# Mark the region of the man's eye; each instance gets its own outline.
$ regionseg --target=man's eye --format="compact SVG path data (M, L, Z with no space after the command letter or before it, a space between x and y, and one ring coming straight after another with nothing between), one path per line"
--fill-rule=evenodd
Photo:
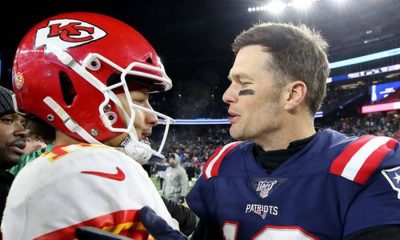
M242 81L238 81L239 85L244 86L251 84L249 83L251 82Z
M144 100L133 100L133 103L138 105L141 106L145 106L146 105L146 101Z
M1 121L6 124L11 124L13 121L13 119L9 118L2 118Z

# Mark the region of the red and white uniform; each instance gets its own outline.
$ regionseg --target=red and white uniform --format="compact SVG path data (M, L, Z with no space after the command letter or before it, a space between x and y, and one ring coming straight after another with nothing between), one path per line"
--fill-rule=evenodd
M79 144L64 147L58 146L52 152L46 153L26 166L17 176L11 188L5 210L1 227L4 240L51 239L73 239L75 229L80 226L94 226L114 233L131 237L137 239L147 239L148 233L140 222L140 209L146 205L152 208L173 227L178 229L177 223L170 215L153 183L141 165L123 153L110 147L88 144Z

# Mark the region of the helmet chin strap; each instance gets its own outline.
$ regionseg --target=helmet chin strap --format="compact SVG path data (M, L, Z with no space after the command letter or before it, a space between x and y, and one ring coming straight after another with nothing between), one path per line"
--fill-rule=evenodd
M49 107L50 107L57 116L61 119L68 130L77 134L84 139L89 143L94 144L98 144L103 145L102 143L97 140L92 136L83 128L71 118L67 112L52 98L48 96L43 100Z

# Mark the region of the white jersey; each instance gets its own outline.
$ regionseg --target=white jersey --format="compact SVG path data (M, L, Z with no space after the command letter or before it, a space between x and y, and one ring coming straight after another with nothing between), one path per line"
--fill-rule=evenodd
M73 239L75 229L79 226L93 226L137 239L147 239L148 233L140 222L140 209L144 206L149 206L160 216L176 229L178 229L177 222L171 217L156 188L141 165L123 153L106 146L87 144L78 144L64 147L58 146L51 152L46 153L26 166L17 176L10 190L3 217L1 228L4 240L52 239Z

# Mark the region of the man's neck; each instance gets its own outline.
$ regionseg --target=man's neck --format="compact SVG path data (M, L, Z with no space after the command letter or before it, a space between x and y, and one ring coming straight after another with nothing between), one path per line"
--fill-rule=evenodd
M67 135L60 131L56 131L56 138L54 144L55 146L62 145L66 145L64 146L75 144L83 143L85 142L79 141Z
M281 165L287 160L298 152L306 146L316 135L315 134L307 138L298 140L291 142L287 148L278 150L269 151L265 151L260 147L256 145L254 147L253 152L258 163L269 173L273 171Z
M265 136L260 138L253 141L265 151L272 151L276 150L287 149L290 143L298 140L305 139L315 134L316 132L313 122L313 119L303 119L301 120L296 120L288 122L282 124L281 128L274 132L266 134Z

